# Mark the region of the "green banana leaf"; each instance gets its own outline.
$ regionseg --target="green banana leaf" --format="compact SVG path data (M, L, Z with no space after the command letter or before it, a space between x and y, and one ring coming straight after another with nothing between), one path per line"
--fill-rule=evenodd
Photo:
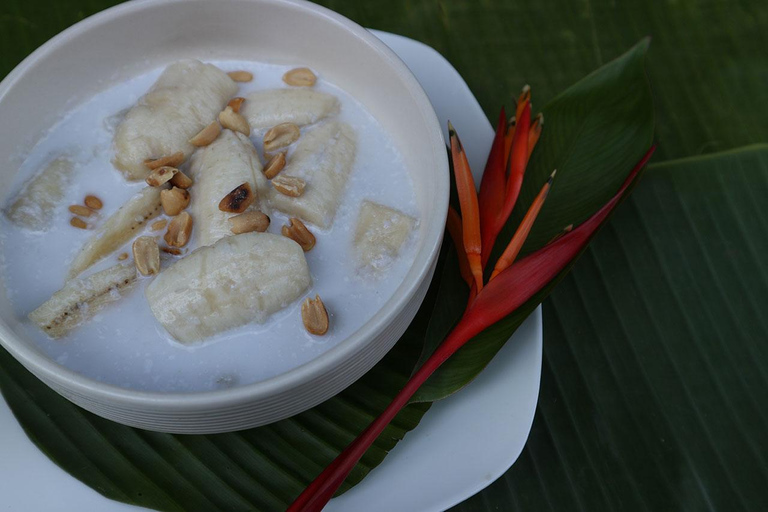
M657 119L657 161L719 151L768 140L768 87L768 59L764 58L768 47L768 4L760 0L591 0L587 1L555 0L522 1L518 0L323 0L319 2L367 27L393 32L425 42L446 57L465 79L489 118L495 121L500 104L518 96L521 84L530 83L534 92L534 105L543 105L573 83L646 36L652 37L648 71L654 90Z
M673 161L651 166L634 192L595 239L573 269L552 294L544 310L545 340L541 397L529 443L512 469L485 491L454 509L458 512L478 510L636 510L640 511L767 510L768 398L768 324L763 307L768 304L768 271L765 266L768 242L764 205L768 194L768 144L716 154Z

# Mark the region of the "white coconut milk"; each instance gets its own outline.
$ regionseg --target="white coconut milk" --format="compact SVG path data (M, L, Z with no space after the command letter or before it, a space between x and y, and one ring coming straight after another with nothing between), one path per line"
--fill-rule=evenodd
M331 229L324 231L311 227L318 244L306 256L314 284L306 295L320 294L329 312L331 329L323 338L307 334L300 319L301 299L271 317L265 324L250 324L218 335L200 345L186 347L172 340L150 312L143 290L150 278L143 278L130 295L102 310L98 315L64 337L53 341L25 317L62 287L70 262L93 232L71 227L68 205L81 204L86 194L93 194L105 201L99 217L103 221L146 184L128 183L112 165L112 136L122 111L132 106L152 85L163 69L158 69L104 91L65 115L30 151L4 205L52 158L66 151L76 161L76 174L47 233L34 233L12 224L4 215L0 221L0 260L6 292L24 328L22 334L58 363L96 380L131 389L184 392L213 390L261 381L285 372L314 359L352 334L371 318L393 294L413 262L416 244L413 236L390 268L378 278L358 271L352 257L352 237L361 200L369 199L418 217L412 185L399 153L375 119L345 91L320 79L314 88L338 96L342 106L339 117L357 131L357 156L348 187ZM225 71L246 69L254 74L253 82L240 84L239 96L245 96L254 90L287 87L280 78L291 66L235 61L213 62ZM130 253L130 243L87 271L94 272L115 264L120 253ZM273 211L270 232L279 233L288 217ZM250 134L262 158L260 131Z

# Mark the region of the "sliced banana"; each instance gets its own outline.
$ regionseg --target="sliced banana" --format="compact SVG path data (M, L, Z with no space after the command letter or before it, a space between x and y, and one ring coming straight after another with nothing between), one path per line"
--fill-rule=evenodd
M8 210L7 215L11 221L22 227L37 231L43 231L48 229L52 222L55 208L60 204L74 171L74 166L70 157L62 155L53 160L25 186Z
M312 283L303 249L289 238L267 233L246 233L223 238L213 245L199 248L161 272L144 290L154 316L177 341L184 343L195 343L226 330L252 322L262 323L272 314L299 298Z
M160 193L163 187L145 187L140 193L133 197L104 222L101 227L97 229L78 254L71 265L68 274L68 279L74 278L92 265L115 251L136 235L148 221L158 216L162 212L160 197Z
M253 130L265 130L282 123L293 123L302 126L315 123L338 112L340 107L338 99L332 95L308 89L272 89L253 92L248 96L240 113L245 116Z
M336 121L329 121L309 131L300 138L294 153L279 176L301 178L306 184L303 193L298 197L287 196L274 190L270 190L270 202L272 207L293 216L312 223L323 228L328 228L332 225L335 214L345 190L355 158L356 150L355 133L349 125Z
M106 306L126 295L135 285L137 281L136 271L134 263L117 265L83 278L69 280L62 289L54 293L52 297L27 316L49 336L56 338L63 336L89 319Z
M218 114L237 91L238 87L233 80L217 67L194 60L182 60L167 67L152 87L127 114L118 127L114 138L116 150L114 165L130 180L140 180L146 177L149 170L144 164L145 160L157 158L180 152L190 156L194 148L189 142L191 138L217 118Z
M417 223L416 219L397 210L365 199L361 206L354 238L354 245L360 265L379 271L384 270L390 266L397 256L403 245L410 236Z
M248 137L240 133L224 129L218 139L211 144L196 151L191 160L190 172L194 182L194 199L191 203L190 212L196 223L196 237L199 245L211 245L223 237L232 235L231 224L228 220L234 214L221 211L219 207L220 201L235 188L247 182L256 194L257 200L249 208L265 211L266 203L264 199L269 189L269 184L262 171L262 165L253 145Z

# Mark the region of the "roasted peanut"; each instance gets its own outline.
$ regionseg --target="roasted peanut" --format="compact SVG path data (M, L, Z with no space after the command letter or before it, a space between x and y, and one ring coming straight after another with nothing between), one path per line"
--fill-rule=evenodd
M266 231L270 223L270 218L265 214L259 211L250 211L228 218L231 225L231 230L233 234L239 234L251 232L262 232Z
M144 236L136 238L132 245L132 249L135 265L138 271L144 276L155 275L160 271L160 264L159 247L154 237L148 236Z
M306 185L305 181L299 178L289 176L281 175L274 178L271 182L275 189L282 194L293 197L298 197L302 195Z
M281 152L272 156L269 160L265 166L263 171L265 175L268 179L272 179L279 174L281 170L285 167L286 161L286 156L285 152Z
M193 145L199 147L206 146L213 142L217 138L221 131L221 127L217 121L214 121L204 128L188 141Z
M171 180L176 173L180 172L175 167L167 166L161 166L151 171L145 180L148 185L154 187L159 187Z
M67 208L72 213L84 217L89 217L94 214L94 211L89 208L85 206L79 205L72 205Z
M306 330L312 334L322 336L328 331L329 325L329 319L327 311L318 294L314 299L306 298L301 307L301 312L302 320Z
M93 210L99 210L103 207L103 203L98 197L91 195L87 195L84 200L84 204L89 208Z
M300 219L296 218L290 218L289 225L284 225L281 230L282 235L291 239L298 243L302 248L306 252L310 251L316 244L316 238L308 229Z
M248 137L250 134L250 126L247 120L240 114L235 112L232 107L228 106L220 112L218 118L221 125L225 128L242 133Z
M249 72L242 70L234 71L226 73L232 80L236 82L250 82L253 78L253 74Z
M160 194L160 199L162 207L166 215L173 216L177 215L188 206L190 199L190 195L188 191L174 186L171 190L162 190Z
M230 100L227 105L229 107L236 113L239 113L240 110L244 101L245 101L245 98L241 97L235 97Z
M77 217L73 217L72 219L71 217L70 224L74 227L75 227L79 229L88 229L88 226L85 221Z
M167 166L176 168L184 162L185 157L183 152L177 152L171 155L152 160L147 160L143 163L151 170L154 170L160 167Z
M256 198L249 183L245 182L234 189L221 200L218 206L220 211L232 213L242 213L253 203Z
M294 86L313 86L316 82L317 77L309 68L304 67L292 69L283 75L283 80L286 84Z
M268 152L288 146L300 138L300 129L295 123L282 123L266 131L263 140L263 146L265 151Z
M172 185L182 189L186 189L190 188L193 184L193 180L188 176L179 170L171 179L170 182Z
M175 247L183 247L188 243L191 233L193 225L193 221L192 218L188 212L184 211L172 219L168 225L168 229L164 237L165 242L170 246Z
M182 251L176 248L172 247L162 247L161 250L165 253L177 256L182 254Z

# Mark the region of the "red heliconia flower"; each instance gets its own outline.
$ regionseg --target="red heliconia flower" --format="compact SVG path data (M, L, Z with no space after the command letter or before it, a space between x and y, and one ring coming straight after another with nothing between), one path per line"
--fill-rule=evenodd
M464 150L454 129L449 125L451 153L462 216L451 208L448 215L447 227L458 251L461 276L471 288L467 308L462 318L432 355L416 372L381 415L368 426L302 493L287 510L294 512L320 511L332 497L368 448L434 371L469 340L521 307L561 273L581 252L625 195L654 151L653 146L629 174L623 184L610 201L578 227L569 226L545 246L520 260L515 261L547 196L555 175L554 171L536 197L505 250L497 262L487 283L483 283L483 274L496 238L512 212L521 188L523 176L532 151L541 133L543 118L540 114L531 123L530 114L530 88L526 87L521 94L514 120L508 123L502 110L478 196Z

